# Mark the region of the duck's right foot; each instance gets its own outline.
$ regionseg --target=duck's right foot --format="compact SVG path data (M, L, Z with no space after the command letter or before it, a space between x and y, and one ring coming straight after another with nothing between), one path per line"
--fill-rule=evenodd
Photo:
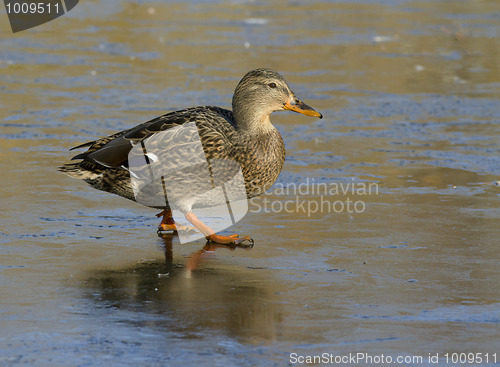
M228 236L224 236L215 234L213 234L206 237L207 241L219 244L228 245L234 245L240 247L245 247L252 248L254 245L254 241L251 237L247 236L240 238L237 234Z

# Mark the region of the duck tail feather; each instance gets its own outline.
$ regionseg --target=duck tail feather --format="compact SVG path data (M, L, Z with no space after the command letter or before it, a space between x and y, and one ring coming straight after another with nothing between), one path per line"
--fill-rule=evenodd
M69 164L65 164L59 167L58 171L62 172L71 177L86 180L94 180L102 176L103 174L90 171L83 168L77 163L71 163Z

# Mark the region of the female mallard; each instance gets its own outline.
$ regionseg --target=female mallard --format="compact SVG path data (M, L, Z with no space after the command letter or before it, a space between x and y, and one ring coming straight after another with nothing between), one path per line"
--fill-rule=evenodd
M305 104L296 97L282 76L271 70L262 68L248 72L237 85L232 100L232 111L213 106L200 106L168 113L127 130L80 145L71 149L88 147L87 151L72 158L82 161L63 165L59 170L72 177L81 178L95 188L121 196L151 207L164 209L158 216L163 216L159 230L177 230L180 226L174 222L172 216L172 208L181 210L188 221L210 241L223 244L238 244L247 241L253 243L251 237L221 236L197 218L191 209L209 207L229 203L229 198L238 196L238 177L242 178L243 195L249 198L261 194L271 187L281 171L285 157L285 148L281 135L271 123L270 116L273 111L291 110L305 115L322 118L321 114ZM213 188L223 187L224 196L213 195ZM227 185L228 181L237 184Z

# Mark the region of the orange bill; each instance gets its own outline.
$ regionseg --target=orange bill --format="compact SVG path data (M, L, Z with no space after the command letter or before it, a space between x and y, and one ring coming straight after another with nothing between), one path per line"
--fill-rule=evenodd
M323 117L321 113L318 112L311 107L309 106L293 95L292 95L289 101L284 104L283 109L288 110L303 114L308 116L317 117L321 119Z

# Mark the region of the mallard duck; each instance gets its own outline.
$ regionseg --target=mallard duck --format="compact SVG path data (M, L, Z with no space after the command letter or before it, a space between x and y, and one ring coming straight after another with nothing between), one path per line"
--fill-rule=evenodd
M285 149L282 137L270 120L270 116L274 111L288 110L314 117L322 118L321 114L298 99L280 74L269 69L261 68L248 72L237 85L232 100L232 111L214 106L198 106L168 113L126 130L75 147L70 150L88 147L86 151L71 158L80 162L64 164L59 170L73 177L82 179L95 188L162 210L157 216L163 216L158 230L178 230L180 225L173 220L172 209L174 202L186 219L210 241L222 244L239 244L247 241L253 243L249 236L240 237L236 235L228 236L218 235L193 213L193 208L216 205L211 194L206 195L206 186L210 188L230 180L239 172L243 179L246 199L263 193L272 186L281 171L285 158ZM160 185L138 185L134 180L141 170L150 170L150 163L159 161L168 162L171 174L162 174L163 192ZM194 135L198 136L199 147L208 162L234 162L238 164L222 164L216 175L213 170L214 165L209 163L209 177L200 173L201 166L186 164L196 152ZM166 193L164 177L177 179L181 176L178 193ZM138 199L140 195L148 191L154 198L160 193L161 200ZM195 127L179 138L178 129L187 126ZM195 188L191 195L178 195L184 188ZM137 151L144 154L142 164L137 164ZM159 136L175 130L177 135ZM183 145L182 152L172 146ZM184 174L180 175L175 172L177 167ZM153 144L156 150L149 149Z

